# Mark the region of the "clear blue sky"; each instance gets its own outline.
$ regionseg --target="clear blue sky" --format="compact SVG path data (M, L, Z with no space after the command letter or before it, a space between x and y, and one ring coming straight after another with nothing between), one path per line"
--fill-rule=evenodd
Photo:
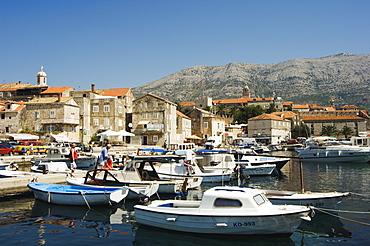
M0 83L9 83L18 81L36 83L36 74L42 65L48 76L48 86L73 86L76 90L89 89L93 82L97 89L114 88L133 88L156 80L182 69L198 65L224 65L231 62L265 64L277 63L297 58L316 58L340 53L363 54L370 53L370 1L348 0L309 0L305 1L261 0L96 0L0 0Z

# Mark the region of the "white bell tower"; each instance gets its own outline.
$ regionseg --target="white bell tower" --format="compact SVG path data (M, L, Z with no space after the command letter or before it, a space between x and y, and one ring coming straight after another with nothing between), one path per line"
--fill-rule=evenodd
M36 76L37 78L37 86L47 86L47 75L43 70L44 67L42 66L41 65L40 70L37 74Z

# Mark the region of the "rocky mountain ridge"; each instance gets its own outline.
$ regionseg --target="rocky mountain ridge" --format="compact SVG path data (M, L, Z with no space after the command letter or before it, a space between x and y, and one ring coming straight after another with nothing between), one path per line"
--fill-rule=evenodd
M197 97L208 96L214 99L240 98L245 85L249 86L251 93L251 97L270 97L274 95L281 97L285 101L291 101L296 104L316 104L320 106L328 106L330 100L334 99L336 107L348 104L358 106L363 109L370 109L370 54L356 55L343 53L320 58L299 58L275 64L264 65L247 63L237 63L233 62L223 66L211 66L201 65L187 68L176 72L163 78L139 87L133 88L133 92L137 98L148 93L152 93L171 101L176 102L194 101Z

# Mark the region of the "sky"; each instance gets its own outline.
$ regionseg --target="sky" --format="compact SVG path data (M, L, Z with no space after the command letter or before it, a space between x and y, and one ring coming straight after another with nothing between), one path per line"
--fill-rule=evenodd
M133 88L149 83L186 68L199 65L221 66L232 62L262 64L273 64L297 58L317 58L341 53L362 54L370 54L370 1L362 0L208 0L24 0L0 0L0 84L18 82L36 84L36 75L42 65L48 76L48 85L53 87L64 86L71 86L77 90L91 89L91 84L96 84L96 89L121 88Z

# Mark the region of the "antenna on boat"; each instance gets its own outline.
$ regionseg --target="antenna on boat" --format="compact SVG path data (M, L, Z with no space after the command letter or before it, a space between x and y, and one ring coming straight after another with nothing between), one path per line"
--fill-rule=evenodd
M302 159L299 159L299 163L300 179L301 189L301 193L304 193L304 183L303 178L304 180L303 174Z

